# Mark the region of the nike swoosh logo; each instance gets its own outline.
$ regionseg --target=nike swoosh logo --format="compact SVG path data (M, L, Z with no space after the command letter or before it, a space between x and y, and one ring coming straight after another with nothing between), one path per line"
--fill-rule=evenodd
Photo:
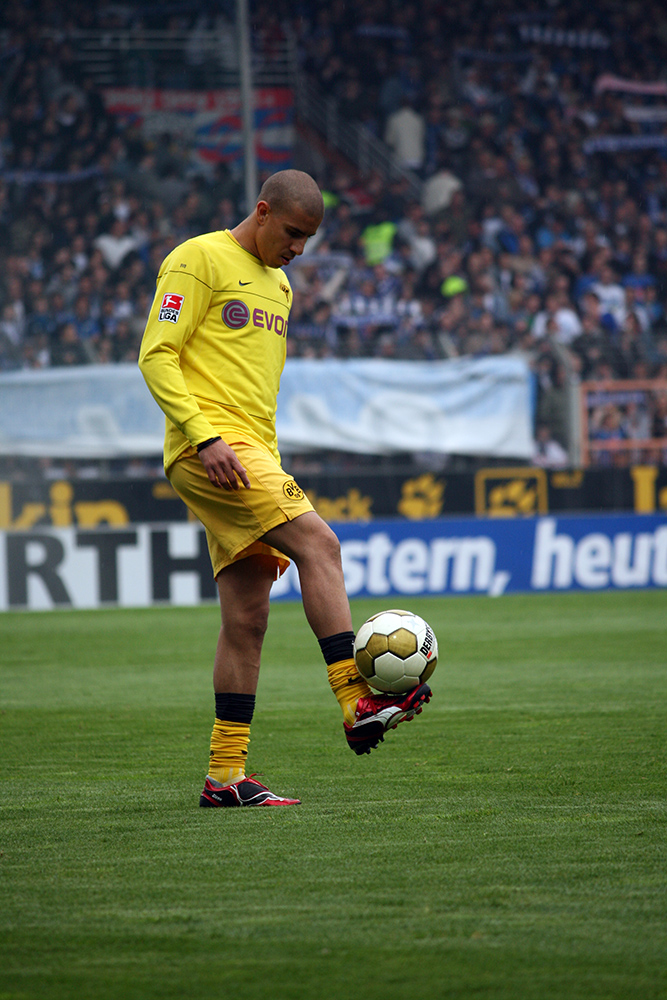
M239 284L240 286L244 286L248 285L252 283L251 281L244 282L239 280Z

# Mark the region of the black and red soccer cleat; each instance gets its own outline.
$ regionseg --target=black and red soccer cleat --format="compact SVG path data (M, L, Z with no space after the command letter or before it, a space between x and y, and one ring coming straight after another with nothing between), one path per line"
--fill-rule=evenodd
M383 694L375 694L358 699L356 710L356 718L353 725L344 724L345 734L350 748L358 755L369 753L383 740L386 732L390 729L394 729L401 722L411 720L416 714L420 714L424 705L431 699L431 688L424 682L407 692L395 695Z
M287 798L276 795L252 776L243 777L232 783L224 786L207 776L200 800L200 807L272 806L287 806L300 804L300 800Z

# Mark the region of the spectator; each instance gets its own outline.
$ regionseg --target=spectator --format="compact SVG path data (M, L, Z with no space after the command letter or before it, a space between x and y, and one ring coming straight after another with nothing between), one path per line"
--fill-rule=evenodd
M95 341L100 335L101 331L100 322L91 316L90 303L86 297L82 295L77 298L74 307L74 317L73 322L79 341Z
M50 307L48 297L41 295L34 299L34 304L33 311L28 314L26 322L26 339L30 341L38 339L45 336L48 343L56 334L57 324Z
M435 216L443 212L450 207L455 193L461 191L463 187L461 180L446 166L446 161L444 158L438 170L427 179L423 187L421 203L426 216Z
M548 425L542 423L537 426L535 437L535 448L532 459L533 463L538 466L551 469L565 468L568 464L568 456L565 450L552 436Z
M108 232L103 233L94 239L94 244L101 252L105 265L112 270L117 270L128 254L137 249L139 243L136 237L129 232L129 226L127 220L120 218L115 218Z
M598 408L593 414L590 429L590 439L595 442L606 441L620 441L626 438L621 411L617 406L612 404ZM616 456L621 453L603 449L596 449L596 464L603 466L609 466L617 464Z
M599 298L602 311L612 316L616 325L620 327L625 319L626 311L626 302L624 289L618 281L614 269L608 264L603 264L600 269L600 278L591 285L591 289Z
M87 350L83 343L80 339L74 322L70 322L63 325L58 332L56 341L51 353L51 362L53 366L58 367L82 365L90 363L94 356L91 350Z
M545 308L536 315L532 327L532 332L534 337L539 340L550 335L556 343L568 345L582 333L582 324L575 310L564 293L552 293L546 296Z
M408 96L404 96L401 101L400 107L389 115L384 136L386 144L392 149L397 161L401 166L419 172L424 164L426 151L426 123L423 115L414 108L412 99Z

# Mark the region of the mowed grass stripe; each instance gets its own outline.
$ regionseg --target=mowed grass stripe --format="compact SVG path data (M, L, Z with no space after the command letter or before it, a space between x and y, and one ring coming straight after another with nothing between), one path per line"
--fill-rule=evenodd
M0 822L0 998L121 998L387 998L655 998L667 996L665 797L667 593L640 592L404 600L427 619L438 633L442 660L433 678L434 698L419 718L398 728L369 758L350 754L317 647L298 605L277 605L272 612L249 764L263 773L270 786L304 800L295 810L198 810L213 711L210 677L219 614L214 607L4 615L0 672L1 808ZM355 626L384 605L380 600L353 602Z

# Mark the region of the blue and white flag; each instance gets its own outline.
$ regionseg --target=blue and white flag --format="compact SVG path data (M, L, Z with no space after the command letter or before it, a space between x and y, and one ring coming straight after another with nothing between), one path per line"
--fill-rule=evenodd
M422 451L529 459L533 450L532 427L532 378L525 358L517 356L426 362L373 359L345 360L287 359L278 400L277 427L279 446L284 453L329 449L372 455ZM85 458L161 454L164 434L164 416L152 398L136 365L120 364L8 372L0 375L0 454Z
M365 454L384 454L421 451L451 454L480 455L529 459L533 451L532 420L532 379L527 361L520 355L427 362L380 359L337 360L290 359L285 367L278 402L277 425L279 445L284 452L327 448Z

